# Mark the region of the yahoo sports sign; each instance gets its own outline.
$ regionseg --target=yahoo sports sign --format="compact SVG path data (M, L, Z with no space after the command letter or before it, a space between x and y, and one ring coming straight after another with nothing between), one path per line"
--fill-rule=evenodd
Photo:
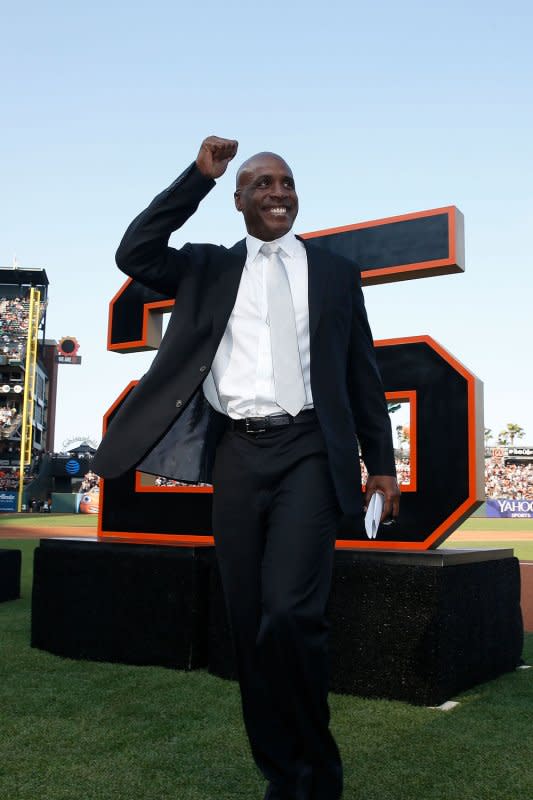
M487 517L508 518L533 518L533 500L500 498L498 499L490 498L486 500L486 507Z

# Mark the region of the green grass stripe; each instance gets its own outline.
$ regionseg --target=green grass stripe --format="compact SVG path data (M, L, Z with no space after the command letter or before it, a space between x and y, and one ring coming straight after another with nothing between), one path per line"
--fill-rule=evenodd
M3 528L14 529L18 527L67 527L74 526L95 529L97 524L97 515L79 514L75 514L67 513L63 514L33 513L2 513L0 516L0 530Z
M466 537L460 541L456 538L452 542L447 541L442 544L440 548L449 549L495 549L502 548L513 549L514 555L522 561L533 561L533 542L513 541L468 541Z
M493 518L471 517L457 530L462 531L472 530L473 531L480 530L485 531L529 531L533 532L533 519L523 518L518 519L514 518L501 518L503 519Z

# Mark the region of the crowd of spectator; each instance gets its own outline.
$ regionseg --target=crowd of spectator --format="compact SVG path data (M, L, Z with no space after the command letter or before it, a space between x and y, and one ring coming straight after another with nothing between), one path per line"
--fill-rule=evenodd
M0 468L0 491L16 491L19 487L19 470L9 470ZM35 477L33 476L25 475L23 481L24 485L28 484Z
M93 471L88 471L84 477L80 485L79 490L82 493L87 493L91 491L94 487L99 485L99 477Z
M0 298L0 353L10 359L22 359L28 330L28 315L29 301L19 297L13 298Z
M0 490L6 491L7 490L12 491L18 489L19 485L19 475L18 471L12 471L6 472L0 470Z
M410 483L410 462L408 458L401 458L396 460L396 466L399 485L406 485ZM167 487L182 486L186 487L191 485L191 483L173 480L160 476L155 479L155 486ZM368 477L368 473L363 462L361 461L362 482L365 484ZM202 487L211 485L204 483L197 483L192 485Z
M410 460L407 458L396 459L396 465L397 477L399 485L404 485L409 484L411 479L410 474Z
M411 479L410 476L410 462L409 458L401 457L402 458L396 457L395 461L398 483L400 486L409 484ZM364 463L361 459L360 461L362 480L363 485L366 484L368 477L368 472Z
M204 483L196 483L192 484L189 482L182 482L175 480L169 479L161 476L157 476L155 480L155 486L174 487L179 486L188 487L192 486L197 487L208 487L212 484Z
M485 458L485 482L486 494L488 498L501 498L533 500L533 463L525 464L505 463L504 458Z
M533 464L505 464L502 459L486 459L485 480L487 497L494 498L526 499L533 500ZM396 458L396 464L398 483L402 486L410 484L410 462L408 458ZM171 487L176 486L191 486L189 483L172 480L160 476L155 479L155 486ZM363 462L361 461L362 481L364 485L368 477L368 473ZM210 484L193 484L197 486L207 486Z
M29 302L27 298L17 296L13 298L0 297L0 355L10 360L23 361L28 332L29 316ZM45 304L41 303L41 319Z
M8 404L0 406L0 434L13 427L15 427L17 422L20 421L21 415L20 411L14 406L9 406Z

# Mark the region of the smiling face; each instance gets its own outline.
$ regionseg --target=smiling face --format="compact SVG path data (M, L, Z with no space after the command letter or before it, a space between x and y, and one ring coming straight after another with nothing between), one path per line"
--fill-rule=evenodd
M291 229L298 212L298 201L292 172L283 159L272 153L259 153L246 161L240 168L237 175L237 188L234 195L236 208L243 213L248 233L263 241L271 241L281 237Z

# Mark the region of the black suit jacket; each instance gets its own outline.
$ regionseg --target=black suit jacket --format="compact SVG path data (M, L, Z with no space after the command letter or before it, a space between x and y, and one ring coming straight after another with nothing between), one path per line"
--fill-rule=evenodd
M119 268L137 281L163 295L176 300L165 335L151 367L124 402L110 424L94 460L93 469L104 478L116 477L133 467L179 480L209 482L216 445L227 424L227 418L213 410L205 399L202 388L234 305L247 254L245 239L230 248L208 244L187 244L178 250L168 246L169 236L189 218L216 182L203 176L193 164L134 220L125 233L116 257ZM311 384L314 404L327 447L330 467L339 502L345 514L361 513L360 473L357 437L369 474L395 475L395 469L390 422L363 299L359 272L352 263L304 241L308 263Z

